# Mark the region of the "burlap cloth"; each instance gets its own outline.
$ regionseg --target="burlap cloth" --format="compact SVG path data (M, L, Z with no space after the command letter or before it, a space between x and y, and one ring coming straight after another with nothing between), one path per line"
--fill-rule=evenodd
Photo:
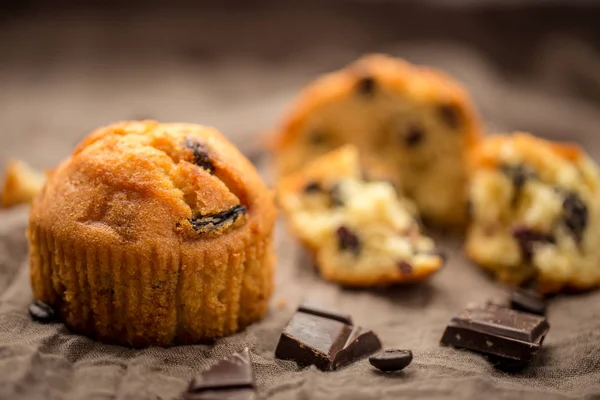
M2 26L0 48L4 62L0 64L0 119L2 123L0 155L22 157L38 167L51 167L68 153L76 141L95 126L119 119L139 117L206 122L218 126L258 164L268 180L268 162L260 151L259 140L247 136L271 127L299 87L317 73L340 66L365 50L383 50L417 62L435 64L453 73L468 86L491 130L526 129L554 139L569 139L582 143L596 160L600 159L599 133L600 59L592 46L570 34L552 31L532 42L527 31L510 34L514 48L507 47L501 21L466 18L461 14L443 18L448 32L459 32L470 20L477 38L486 33L501 55L516 53L529 58L524 73L508 73L495 67L490 58L463 43L430 39L407 42L393 41L393 30L373 29L391 13L383 10L376 17L352 17L325 10L315 19L298 9L291 22L284 19L289 13L249 19L225 13L204 15L200 24L207 35L198 35L187 14L167 19L161 14L142 19L139 15L31 17L14 19ZM461 240L437 234L440 244L450 255L447 267L425 284L382 290L349 290L321 281L281 223L277 232L277 286L267 318L240 333L208 345L138 350L101 344L69 332L62 324L41 325L30 321L26 307L32 299L28 279L25 231L28 207L0 211L0 399L171 399L179 397L193 375L220 358L249 346L261 399L397 399L402 398L517 399L600 398L600 291L551 299L548 315L551 326L543 350L528 369L513 375L494 370L480 355L438 346L446 322L468 302L506 296L508 291L474 268L461 252ZM293 363L275 360L273 354L280 331L304 295L352 314L358 324L375 329L386 347L413 349L415 360L404 372L392 375L380 374L364 360L337 372L324 373L312 368L300 370ZM288 26L303 34L293 43L308 50L276 57L278 40L291 42ZM229 56L215 56L206 44L221 40L233 51ZM237 26L242 33L229 41L216 34L224 26ZM252 49L264 57L250 58L245 50L249 43L268 43ZM429 14L402 17L409 28ZM595 19L599 15L585 13L575 25ZM527 36L527 49L515 45Z

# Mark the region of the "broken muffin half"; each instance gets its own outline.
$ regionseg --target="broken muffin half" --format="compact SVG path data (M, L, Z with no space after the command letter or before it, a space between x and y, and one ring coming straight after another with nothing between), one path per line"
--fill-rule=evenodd
M282 180L278 188L278 200L287 218L292 231L313 255L318 269L325 279L351 286L371 286L420 281L441 268L444 262L443 256L438 252L432 239L422 234L415 207L410 201L398 197L392 184L386 181L370 181L365 178L359 160L359 152L355 146L347 145L317 159L298 172Z
M518 132L510 135L498 135L486 138L473 155L473 176L470 188L470 199L472 219L466 243L467 254L477 263L490 271L500 280L511 284L536 283L540 291L547 293L570 289L587 289L600 284L600 248L598 244L600 229L598 224L600 208L599 175L597 166L578 146L555 143Z

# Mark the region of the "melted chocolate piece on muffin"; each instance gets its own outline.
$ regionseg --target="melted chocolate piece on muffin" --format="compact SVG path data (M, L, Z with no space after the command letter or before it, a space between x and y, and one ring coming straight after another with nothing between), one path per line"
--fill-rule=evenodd
M201 216L197 216L189 220L195 231L202 233L221 228L232 224L242 215L246 214L247 210L243 205L237 205L225 211L211 215Z
M453 129L457 129L460 128L461 122L461 114L459 110L456 105L448 104L438 106L438 112L441 118L447 126Z
M207 147L199 142L191 138L185 138L184 144L188 149L192 150L194 157L194 163L199 166L213 173L214 171L214 167L213 163L208 154Z
M377 83L374 77L370 76L364 76L357 81L356 88L357 92L362 95L367 96L373 96L377 87Z

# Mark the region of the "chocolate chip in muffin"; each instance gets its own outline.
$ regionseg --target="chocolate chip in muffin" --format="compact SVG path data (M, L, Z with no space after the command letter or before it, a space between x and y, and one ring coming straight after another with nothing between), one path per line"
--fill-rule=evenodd
M315 181L311 181L307 183L303 190L305 194L306 193L315 193L320 192L323 190L319 182Z
M440 117L447 126L453 129L458 129L461 124L461 114L459 109L455 105L449 104L442 104L444 105L439 105L437 110Z
M206 146L191 138L187 138L184 143L184 146L189 149L192 150L194 158L194 163L199 166L213 173L214 171L214 165L208 154L208 150Z
M377 87L377 83L374 77L368 75L361 77L358 81L356 85L356 89L359 94L366 96L372 96L375 92Z
M412 125L409 129L407 134L403 136L403 140L405 145L410 148L416 147L422 143L424 138L424 131L422 127L418 125Z
M513 206L515 206L521 193L523 187L527 180L536 179L537 177L534 171L530 168L524 165L516 165L502 164L499 168L512 182L514 189L512 203Z
M29 313L33 320L42 323L48 323L56 321L56 314L54 310L51 306L44 302L39 300L35 300L34 302L30 304L28 309Z
M321 130L312 130L308 135L308 140L312 145L319 146L323 146L329 143L330 139L329 135L325 132Z
M397 265L398 268L403 274L408 275L412 274L413 270L412 266L408 262L404 261L400 261Z
M571 192L566 194L563 201L564 223L571 232L577 243L580 243L583 237L584 231L588 222L588 211L587 207L581 198L576 194Z
M239 217L247 212L246 208L242 205L237 205L227 210L216 214L201 216L196 216L189 220L194 230L200 233L205 233L222 227L228 224L234 223Z
M531 261L533 255L534 249L536 243L548 243L552 244L555 243L555 238L553 235L534 231L526 227L519 226L513 229L512 234L515 239L518 243L521 250L522 255L523 259L527 262Z
M360 253L361 245L359 237L348 228L342 225L336 230L336 234L338 239L338 246L341 251L349 251L357 255Z

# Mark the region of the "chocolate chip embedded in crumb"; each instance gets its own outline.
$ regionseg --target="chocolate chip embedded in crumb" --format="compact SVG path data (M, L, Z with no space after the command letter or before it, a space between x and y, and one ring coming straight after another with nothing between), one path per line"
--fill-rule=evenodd
M322 190L322 188L319 182L315 181L311 181L307 183L303 190L306 193L312 193L321 192Z
M521 250L522 256L526 262L530 262L533 256L534 249L536 243L548 243L552 244L555 243L555 237L551 234L543 233L534 231L526 227L517 227L513 229L512 234L515 239L518 243Z
M210 215L200 216L196 216L190 219L189 221L195 231L202 233L207 233L211 231L233 223L242 215L246 214L247 210L243 205L237 205L225 211Z
M214 165L208 154L208 150L206 146L191 138L187 138L184 143L184 146L189 149L192 150L194 158L194 163L199 166L207 170L212 173L214 172Z
M28 309L29 313L33 320L42 323L48 323L56 321L56 315L54 310L51 306L44 302L39 300L35 300L34 302L30 304Z
M377 88L377 83L374 77L366 75L360 78L356 84L356 88L357 92L365 96L372 96Z
M360 253L361 244L358 236L345 226L340 226L336 231L336 233L338 240L339 249L343 251L350 251L356 255Z
M517 165L503 164L499 166L499 170L503 172L512 182L514 189L512 203L513 207L516 205L521 192L524 185L528 180L537 179L537 176L533 170L527 166L521 164Z
M438 106L438 113L440 117L447 126L453 129L458 129L461 124L461 113L457 106L452 104L446 104Z
M313 145L317 146L321 146L326 145L329 141L330 140L329 135L325 132L321 130L312 130L308 135L308 141Z
M571 192L566 194L563 203L564 223L573 235L577 243L582 242L584 231L588 222L588 210L586 205L580 197L576 194Z
M409 129L407 135L403 136L403 140L406 146L410 148L416 147L422 143L424 138L424 131L422 127L418 125L412 125Z
M397 265L398 269L405 275L409 275L413 273L413 267L408 262L404 261L400 261Z

